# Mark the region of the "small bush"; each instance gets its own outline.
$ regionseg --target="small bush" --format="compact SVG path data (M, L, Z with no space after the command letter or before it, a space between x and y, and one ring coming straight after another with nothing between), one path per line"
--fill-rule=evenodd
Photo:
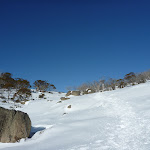
M53 93L49 91L48 93L53 94Z
M18 103L22 102L19 100L14 101L17 103Z
M0 96L1 99L6 99L6 97L2 96Z
M26 88L21 88L23 89L19 89L17 92L17 93L14 94L13 98L16 99L14 98L21 100L21 101L26 100L31 96L31 90Z
M20 103L24 105L26 103L23 101Z
M40 96L39 94L39 98L44 98L45 94L41 94Z

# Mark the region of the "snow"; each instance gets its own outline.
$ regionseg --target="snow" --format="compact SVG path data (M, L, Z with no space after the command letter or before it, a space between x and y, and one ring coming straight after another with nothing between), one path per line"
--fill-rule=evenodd
M124 88L113 91L96 93L79 96L70 96L69 100L62 101L62 103L57 103L60 99L60 97L64 97L66 93L61 93L53 92L53 94L49 93L45 94L46 99L41 99L37 97L42 93L33 93L32 100L28 101L25 105L22 105L16 109L20 110L29 114L32 122L31 138L26 139L22 139L19 143L0 143L0 149L9 150L54 150L150 150L150 82L142 84ZM14 104L12 103L4 103L0 102L0 106L8 108ZM67 107L71 104L71 108Z

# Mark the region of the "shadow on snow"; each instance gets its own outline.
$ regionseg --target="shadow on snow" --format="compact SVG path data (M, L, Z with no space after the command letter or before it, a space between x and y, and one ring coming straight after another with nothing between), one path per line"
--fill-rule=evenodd
M43 127L31 127L31 131L29 137L30 138L32 138L35 133L41 131L45 130L47 128Z

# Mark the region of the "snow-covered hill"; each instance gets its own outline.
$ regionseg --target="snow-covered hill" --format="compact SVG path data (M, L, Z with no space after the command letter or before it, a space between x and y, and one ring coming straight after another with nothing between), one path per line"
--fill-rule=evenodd
M60 93L54 92L53 94L47 93L45 97L47 99L39 99L38 97L39 93L33 93L33 99L36 99L28 102L20 108L16 108L27 113L28 113L31 119L32 123L32 132L33 136L27 140L23 139L18 143L0 143L0 149L9 150L77 150L150 150L150 82L147 83L108 92L90 94L81 96L71 96L69 100L62 101L62 103L59 102L61 97L65 96L65 93ZM9 107L14 104L6 104L1 102L0 105L4 107Z

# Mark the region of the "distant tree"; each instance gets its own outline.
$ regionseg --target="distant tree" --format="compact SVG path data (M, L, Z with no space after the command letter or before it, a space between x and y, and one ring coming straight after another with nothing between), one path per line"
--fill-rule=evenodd
M117 86L120 88L124 88L126 85L125 81L123 79L119 79L115 82L117 82Z
M29 81L21 78L17 78L16 80L15 78L15 86L16 90L18 90L24 88L30 88L31 86Z
M49 85L49 90L55 90L57 88L52 84Z
M1 77L4 79L8 79L12 78L12 74L8 72L4 72L6 73L1 73Z
M6 89L7 89L8 101L10 96L10 95L12 91L13 88L14 90L14 84L8 83L7 83L2 87Z
M10 83L14 85L15 84L15 80L12 78L12 74L7 72L6 73L2 73L0 78L2 83L2 86L3 86L8 83ZM2 87L2 88L3 88L4 87Z
M106 80L102 79L104 80L101 80L99 81L101 85L101 91L104 91L105 89L105 84Z
M0 78L0 88L2 89L5 84L5 80L1 77Z
M108 86L113 90L115 90L116 89L117 81L118 80L110 78L107 83L108 83Z
M31 90L27 88L22 88L18 90L17 93L14 94L13 99L17 98L17 100L22 100L20 101L25 100L27 100L31 95Z
M101 88L101 84L100 81L97 81L95 80L91 82L88 82L88 88L85 90L90 89L95 92L99 92Z
M88 83L84 83L82 84L76 88L77 90L82 91L86 91L86 89L90 88L89 84Z
M126 74L124 78L127 82L128 83L132 83L133 86L136 80L136 76L134 72L130 72L129 74Z
M12 78L12 74L8 72L4 72L6 73L1 73L0 80L0 88L2 89L6 89L7 90L8 98L9 100L10 96L10 95L12 91L12 89L14 89L15 80Z
M143 73L139 73L141 74L136 74L136 83L140 84L141 83L145 83L146 82L146 78Z
M39 91L48 91L46 90L50 89L48 90L55 89L57 88L52 84L51 84L46 81L40 80L36 80L33 84L36 90Z
M146 80L150 80L150 70L146 71L141 73L144 77Z
M77 89L77 87L73 86L69 86L65 88L67 89L65 90L72 91Z

